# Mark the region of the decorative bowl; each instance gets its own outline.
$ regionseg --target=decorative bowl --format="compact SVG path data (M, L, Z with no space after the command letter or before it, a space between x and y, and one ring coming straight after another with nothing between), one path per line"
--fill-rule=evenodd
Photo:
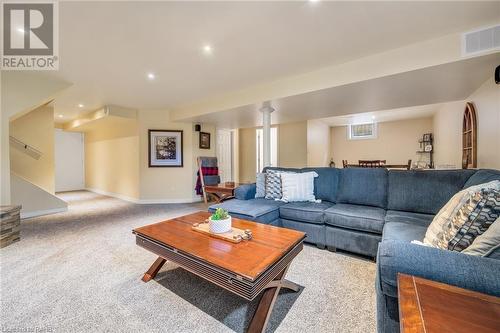
M225 233L231 231L231 216L228 216L228 218L221 220L212 220L210 216L209 221L209 231L213 233L218 233L216 234Z

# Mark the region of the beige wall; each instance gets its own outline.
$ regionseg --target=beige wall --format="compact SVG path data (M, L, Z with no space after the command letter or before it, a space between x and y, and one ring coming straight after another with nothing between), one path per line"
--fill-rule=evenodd
M307 122L300 122L277 125L278 131L278 165L282 167L305 167L307 164ZM239 168L238 173L240 182L251 182L255 181L256 171L256 136L255 132L256 128L246 128L238 130L239 142L239 147L238 151L239 159Z
M14 145L10 145L10 168L12 172L54 195L55 180L54 133L54 111L52 106L42 106L14 120L10 124L10 135L26 144L35 148L41 152L41 156L38 160L25 153L25 150Z
M323 122L316 120L308 120L307 123L307 166L312 167L321 167L328 166L330 161L331 143L331 130L329 125Z
M356 163L361 159L377 159L386 160L388 164L406 164L409 158L413 161L418 161L420 157L415 153L419 148L418 141L424 133L432 132L432 118L423 118L419 119L415 119L378 123L378 134L376 139L354 140L347 139L347 126L335 127L331 127L331 153L335 162L337 167L342 167L342 160L348 160L349 163Z
M199 149L199 133L194 131L193 124L189 123L175 123L170 120L169 112L166 110L140 110L139 115L140 159L140 199L146 202L187 202L199 200L200 197L195 195L194 189L195 185L197 167L195 159L199 156L215 156L215 127L204 124L202 126L202 131L211 133L211 150ZM148 168L148 129L179 130L183 130L183 168Z
M101 120L86 132L85 137L85 182L87 188L116 195L128 199L139 199L139 142L137 121L133 120L123 119L116 117L110 117L105 120Z
M86 186L95 190L111 193L123 198L143 203L178 202L190 202L200 200L194 191L197 169L196 160L197 156L215 156L215 126L203 124L202 131L211 133L211 150L199 149L199 133L194 131L192 123L175 123L170 121L168 110L140 110L137 114L137 120L124 119L119 117L108 117L96 121L96 126L91 126L85 137L85 154ZM148 167L148 129L173 130L183 130L183 167L176 168Z
M295 167L299 168L307 166L307 121L303 121L301 122L282 124L278 126L278 164L282 167Z
M0 153L1 157L0 174L1 191L0 192L0 203L6 205L11 203L10 172L10 159L9 130L10 122L36 108L47 103L57 95L57 94L71 85L67 82L63 81L54 77L49 77L45 74L40 72L26 71L3 71L0 73L1 79L1 115L0 138L1 144Z
M256 139L255 128L245 128L239 130L239 168L238 173L240 182L251 182L255 181L256 171Z
M461 153L462 141L461 135L462 127L462 119L465 108L465 103L469 101L473 102L476 108L478 127L478 156L478 168L491 168L500 169L500 90L499 86L495 84L492 76L483 84L470 96L464 101L448 103L438 110L434 118L435 153L436 165L453 165L459 169L461 165L462 151Z

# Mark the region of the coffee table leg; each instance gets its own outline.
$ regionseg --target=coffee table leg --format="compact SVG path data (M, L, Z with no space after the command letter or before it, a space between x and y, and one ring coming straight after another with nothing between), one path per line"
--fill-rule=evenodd
M167 260L161 257L158 257L154 263L151 266L142 278L143 283L144 282L147 282L154 278L157 274L166 261Z
M265 331L267 324L273 309L274 304L281 288L285 288L290 289L296 292L299 290L299 286L294 283L289 281L284 278L289 267L288 265L274 280L269 283L268 287L264 291L252 320L248 328L248 333L261 333Z

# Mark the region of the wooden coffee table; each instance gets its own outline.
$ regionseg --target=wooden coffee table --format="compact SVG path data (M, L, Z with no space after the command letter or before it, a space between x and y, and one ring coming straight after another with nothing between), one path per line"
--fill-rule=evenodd
M192 224L203 222L211 215L207 212L199 212L170 220L134 229L133 232L136 236L136 244L159 256L144 275L142 281L147 282L154 278L165 262L169 260L189 271L247 300L251 301L262 293L257 309L248 328L248 332L264 332L280 288L286 288L295 291L299 291L299 286L285 279L286 273L292 261L302 249L305 236L303 232L256 223L242 219L232 218L233 227L244 229L248 229L252 231L253 238L236 244L191 230Z

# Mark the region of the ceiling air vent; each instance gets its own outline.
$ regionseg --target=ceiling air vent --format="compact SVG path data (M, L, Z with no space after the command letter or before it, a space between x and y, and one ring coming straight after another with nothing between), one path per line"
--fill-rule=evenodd
M467 56L476 55L487 52L491 51L500 50L500 24L495 26L481 29L463 33L462 42L462 48L463 56Z

